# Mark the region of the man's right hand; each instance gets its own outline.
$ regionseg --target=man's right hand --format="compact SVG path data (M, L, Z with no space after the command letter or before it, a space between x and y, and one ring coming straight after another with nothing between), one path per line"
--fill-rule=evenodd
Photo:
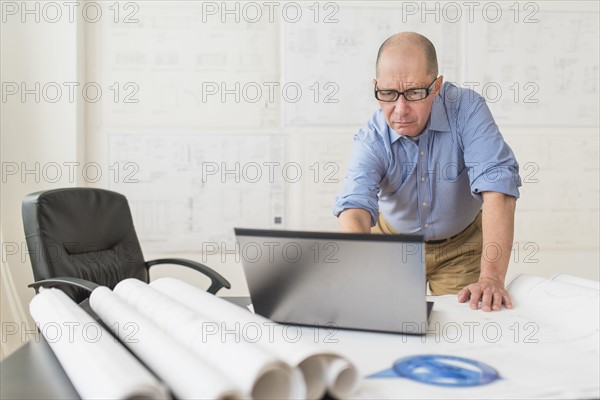
M369 212L364 209L357 209L347 209L342 212L339 216L339 224L340 232L347 233L371 233L371 216Z

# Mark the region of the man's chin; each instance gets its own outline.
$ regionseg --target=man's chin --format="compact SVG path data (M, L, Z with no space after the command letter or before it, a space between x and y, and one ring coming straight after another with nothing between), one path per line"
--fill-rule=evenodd
M419 136L421 132L417 132L414 128L397 128L393 130L400 135L404 136L413 137Z

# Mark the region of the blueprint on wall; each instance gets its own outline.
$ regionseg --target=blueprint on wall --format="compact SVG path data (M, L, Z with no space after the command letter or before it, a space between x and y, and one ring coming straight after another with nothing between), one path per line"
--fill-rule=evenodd
M285 190L281 170L283 164L285 138L277 135L119 135L109 135L109 163L129 173L110 183L110 188L127 196L130 204L137 233L146 250L157 252L199 252L203 249L222 249L225 245L230 250L234 248L233 227L242 226L256 228L281 228L285 226Z
M265 20L250 24L237 23L231 17L223 24L220 19L203 17L203 2L171 2L158 1L141 3L137 15L138 23L112 23L110 18L103 20L97 39L97 56L100 66L96 72L107 85L118 83L120 99L106 102L102 110L103 123L110 126L163 127L243 128L248 129L277 127L280 96L270 96L269 88L264 82L278 82L277 24ZM117 91L113 89L107 94L114 95ZM92 64L90 68L98 68Z
M364 124L378 106L373 96L373 80L375 76L375 61L378 47L390 34L400 30L417 31L429 37L437 46L441 69L440 73L454 80L458 73L459 47L457 24L437 24L425 25L413 18L402 24L401 9L390 3L383 7L361 6L347 2L334 14L337 22L317 24L307 18L295 24L282 25L283 38L282 48L283 80L287 82L298 82L306 93L299 102L284 102L284 124L292 126L317 125L330 125L355 126Z
M544 2L512 3L483 2L475 7L475 20L469 23L466 13L454 24L444 14L438 24L429 10L459 3L465 13L467 3L439 2L319 2L319 21L315 24L314 3L301 3L305 17L295 24L281 20L237 23L230 16L225 23L216 17L203 22L201 2L155 2L139 2L138 24L114 24L109 17L86 27L86 43L93 60L86 68L89 79L100 82L104 92L102 104L87 104L88 159L138 163L139 183L111 182L109 186L128 195L143 244L168 252L198 250L198 238L231 238L230 227L221 232L221 226L234 223L251 227L285 226L290 229L335 230L338 224L330 209L342 186L354 134L378 107L372 95L376 50L388 35L403 30L414 30L430 37L438 50L440 72L446 81L478 83L479 93L488 82L500 86L503 95L493 103L493 84L484 95L506 140L514 150L521 167L522 196L518 203L515 239L529 256L543 249L560 250L597 249L599 216L598 177L598 2ZM182 145L193 149L215 147L214 160L232 162L244 152L226 152L214 142L231 139L233 133L254 139L231 146L251 148L255 138L269 149L279 148L264 141L282 143L281 149L254 155L252 161L299 162L305 179L292 185L264 186L235 181L202 183L202 174L196 163L181 164ZM277 89L271 102L265 82L295 85L303 91L300 100L294 103ZM503 8L502 19L494 23L481 19L481 8L496 4ZM260 102L244 100L243 85L255 83L264 90ZM202 89L215 82L219 93L210 96ZM242 85L237 93L222 95L222 82L227 90ZM414 16L407 18L405 6L416 7ZM113 98L115 82L119 90L118 102ZM209 201L219 206L207 213ZM297 138L292 143L275 135ZM195 149L193 158L205 154ZM127 95L138 102L124 102ZM194 132L191 136L170 132Z
M501 19L496 23L490 23L478 18L471 24L466 24L465 67L465 80L477 84L476 90L480 93L486 84L487 98L496 120L502 124L533 126L559 126L571 128L578 126L598 126L598 98L600 94L600 69L598 40L599 32L599 11L597 2L576 2L564 3L554 2L530 3L518 12L508 1L504 6ZM578 3L578 11L573 11Z

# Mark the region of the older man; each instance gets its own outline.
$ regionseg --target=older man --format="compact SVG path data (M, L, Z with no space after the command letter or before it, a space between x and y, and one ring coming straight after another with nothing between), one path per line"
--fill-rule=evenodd
M382 44L377 57L374 91L381 108L355 136L354 147L343 191L336 199L334 213L338 218L341 232L422 234L425 239L427 277L431 291L434 295L456 293L460 302L470 300L471 309L478 309L480 300L483 311L500 310L502 305L511 309L511 300L504 286L513 241L515 204L519 194L520 179L514 154L504 141L483 98L475 92L447 83L439 76L435 48L427 38L416 33L406 32L391 36Z

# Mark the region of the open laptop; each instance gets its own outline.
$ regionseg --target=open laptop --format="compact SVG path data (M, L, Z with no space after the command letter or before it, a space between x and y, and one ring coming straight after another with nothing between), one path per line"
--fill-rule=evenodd
M291 324L413 334L425 334L432 303L426 303L426 279L423 237L414 235L381 235L311 232L234 228L253 307L256 313L277 322Z

